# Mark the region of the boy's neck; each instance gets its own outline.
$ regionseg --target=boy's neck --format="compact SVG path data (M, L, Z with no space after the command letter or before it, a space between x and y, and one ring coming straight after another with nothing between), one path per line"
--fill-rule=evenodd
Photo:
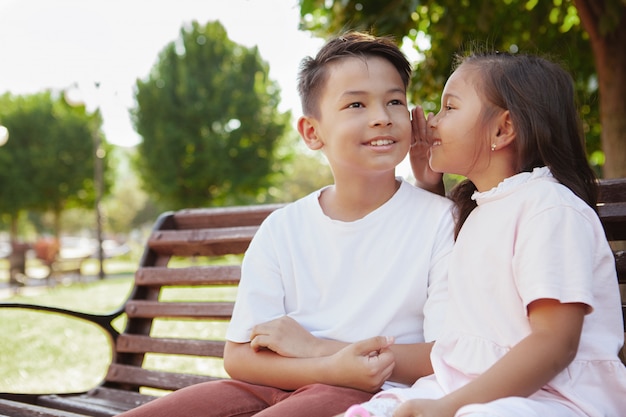
M360 180L357 178L352 178L348 181L340 181L336 180L334 184L323 191L319 198L319 202L322 209L325 214L332 219L346 222L358 220L364 217L384 204L393 196L400 187L402 181L396 180L395 176L383 176L378 178L365 180Z

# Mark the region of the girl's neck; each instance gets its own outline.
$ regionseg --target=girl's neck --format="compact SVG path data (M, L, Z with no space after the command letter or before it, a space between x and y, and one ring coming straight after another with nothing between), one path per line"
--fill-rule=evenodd
M485 192L497 186L504 180L516 174L517 173L514 168L514 155L505 149L497 153L492 154L488 166L479 172L472 172L467 176L473 183L479 192Z

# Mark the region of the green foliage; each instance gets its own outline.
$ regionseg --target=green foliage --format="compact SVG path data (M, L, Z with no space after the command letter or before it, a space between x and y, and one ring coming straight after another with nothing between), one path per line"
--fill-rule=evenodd
M50 91L36 94L23 96L13 96L8 93L0 96L0 123L8 128L11 138L0 150L0 163L3 168L0 172L0 212L16 217L21 210L50 211L57 213L69 206L88 207L93 205L94 193L93 137L100 127L101 121L99 113L88 114L83 106L71 107L62 97L54 96Z
M293 162L285 165L277 186L273 187L268 191L273 201L287 202L291 202L325 186L333 183L334 179L331 171L327 163L323 158L322 153L312 153L308 150L299 150L297 156Z
M379 35L392 35L402 44L412 46L420 58L415 62L410 97L412 102L422 104L427 111L436 111L439 106L440 93L447 78L451 71L454 55L476 46L510 52L538 53L559 61L570 71L576 83L590 154L600 148L599 110L597 104L597 81L593 57L588 35L581 26L573 0L548 1L526 0L487 0L476 2L465 0L398 0L383 2L372 0L300 0L301 12L301 28L323 37L350 29L367 30Z
M225 30L219 22L210 22L203 26L194 21L189 27L182 28L179 38L165 47L147 80L137 80L136 108L132 111L137 132L144 138L138 149L137 167L145 187L167 208L249 203L268 190L281 158L276 152L281 138L289 126L290 113L281 114L276 110L280 99L278 85L267 78L269 67L260 57L256 48L246 48L229 40Z

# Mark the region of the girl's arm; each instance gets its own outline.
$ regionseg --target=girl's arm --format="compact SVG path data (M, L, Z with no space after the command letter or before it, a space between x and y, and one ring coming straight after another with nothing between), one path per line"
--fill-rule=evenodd
M418 379L433 373L432 364L430 360L430 355L434 342L429 343L399 344L393 344L390 348L394 355L395 361L395 366L389 380L407 385L412 385Z
M588 308L585 304L575 303L561 303L557 300L541 299L533 302L528 306L528 311L531 333L514 347L483 374L465 386L436 401L412 400L401 405L394 414L394 417L426 416L452 417L458 409L465 405L479 403L485 403L501 398L514 396L527 397L539 390L570 364L577 352L584 318Z

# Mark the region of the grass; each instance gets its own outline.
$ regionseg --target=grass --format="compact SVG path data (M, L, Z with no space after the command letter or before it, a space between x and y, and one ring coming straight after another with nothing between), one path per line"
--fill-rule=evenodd
M98 384L103 378L111 358L111 346L105 334L94 325L81 320L57 314L30 311L23 309L0 309L0 380L0 392L38 393L51 392L78 392L87 390ZM132 288L133 278L131 272L137 265L131 262L127 265L104 265L108 275L104 281L91 278L89 282L49 287L30 287L4 301L56 306L68 309L100 314L110 312L122 305ZM145 359L144 367L151 369L169 370L194 374L208 374L226 377L221 359L148 354ZM202 339L224 338L227 323L196 320L155 320L153 334L164 337L190 337ZM237 289L233 287L216 288L165 288L160 297L164 300L178 300L195 301L211 299L224 300L234 300ZM96 274L98 270L97 262L83 268L83 274ZM113 324L119 331L123 328L125 321L123 316ZM147 392L157 395L161 392L152 390Z

